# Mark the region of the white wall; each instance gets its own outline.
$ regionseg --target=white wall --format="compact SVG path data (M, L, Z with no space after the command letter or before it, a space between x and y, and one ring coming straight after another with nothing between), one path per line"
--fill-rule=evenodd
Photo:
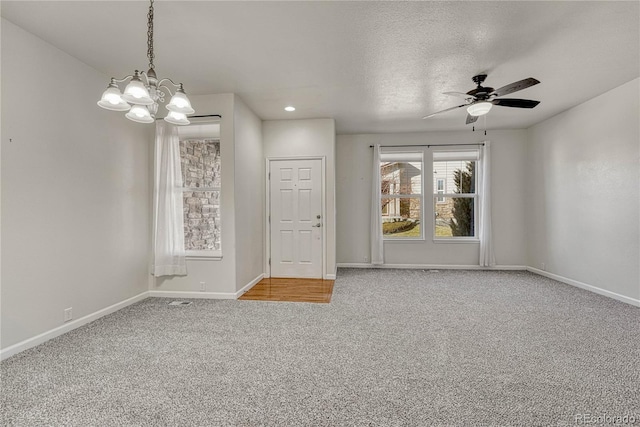
M640 200L640 137L639 80L636 79L528 129L529 142L527 147L528 171L527 223L529 248L528 261L530 266L617 294L638 300L640 296L639 204Z
M326 266L325 277L334 277L336 270L336 202L335 195L336 190L335 177L336 147L335 124L334 119L311 119L307 120L288 120L264 121L262 130L264 149L264 156L268 158L278 157L325 156L325 168L326 217L323 223L326 228L327 237L326 248Z
M442 132L387 134L337 135L336 173L337 199L337 255L338 263L368 264L370 257L370 214L371 196L372 150L369 146L374 144L393 145L475 143L491 140L492 160L492 197L494 245L497 264L505 266L524 266L526 261L524 209L524 192L526 185L524 170L526 162L525 153L526 134L524 130L490 131L486 137L481 133L468 131L460 132ZM437 265L460 265L477 266L479 259L479 243L435 243L432 238L432 225L430 218L433 202L429 192L433 187L427 183L425 190L425 240L417 242L385 242L385 264ZM426 155L424 173L432 174L432 167Z
M148 127L128 121L123 114L100 109L96 103L109 81L106 76L3 19L2 24L2 139L1 143L2 245L2 349L63 325L63 309L73 307L74 320L147 291L150 217L150 148Z
M241 289L264 273L264 205L265 179L262 137L262 122L246 105L239 97L235 95L234 102L235 154L235 189L236 279L236 292Z
M205 292L227 294L230 298L236 291L236 249L235 226L235 152L234 141L235 137L234 120L234 94L229 94L189 96L192 106L196 111L196 115L210 115L217 114L222 116L220 121L221 175L221 238L222 260L205 260L191 259L187 260L188 276L177 276L156 278L151 285L151 291L181 291L200 292L200 282L205 282Z

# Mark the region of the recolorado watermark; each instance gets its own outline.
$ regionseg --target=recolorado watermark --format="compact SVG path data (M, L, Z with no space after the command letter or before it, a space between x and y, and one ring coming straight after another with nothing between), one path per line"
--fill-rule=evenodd
M640 414L612 415L605 412L600 414L591 414L589 413L577 414L573 417L576 425L631 425L640 424Z

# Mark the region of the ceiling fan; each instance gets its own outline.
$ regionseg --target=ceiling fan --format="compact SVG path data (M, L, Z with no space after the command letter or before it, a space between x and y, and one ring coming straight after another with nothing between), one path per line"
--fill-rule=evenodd
M466 124L475 123L479 116L487 114L493 105L508 107L523 108L533 108L538 105L540 101L529 100L525 99L503 98L497 98L505 95L519 91L540 83L537 79L533 78L524 79L507 85L495 90L490 87L483 87L482 84L487 76L485 73L472 77L473 82L477 84L476 88L466 93L458 92L443 92L445 94L464 98L466 103L461 105L456 106L424 116L423 120L438 114L463 107L467 107L468 116L467 114Z

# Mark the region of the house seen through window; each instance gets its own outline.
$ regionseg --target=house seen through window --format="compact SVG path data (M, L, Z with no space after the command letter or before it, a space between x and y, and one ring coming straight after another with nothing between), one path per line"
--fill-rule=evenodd
M422 226L423 199L422 188L422 152L413 153L403 152L401 153L381 153L380 158L381 190L381 208L383 237L387 239L419 239L423 237Z
M433 153L434 193L434 235L436 239L449 238L472 238L477 236L478 191L476 178L479 155L479 150L468 150L466 151L439 151Z

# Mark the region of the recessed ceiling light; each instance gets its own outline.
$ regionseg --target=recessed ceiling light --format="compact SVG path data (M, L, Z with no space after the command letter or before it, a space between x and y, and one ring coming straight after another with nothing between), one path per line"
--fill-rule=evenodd
M285 111L292 112L296 110L295 107L291 106L288 106L284 108Z

